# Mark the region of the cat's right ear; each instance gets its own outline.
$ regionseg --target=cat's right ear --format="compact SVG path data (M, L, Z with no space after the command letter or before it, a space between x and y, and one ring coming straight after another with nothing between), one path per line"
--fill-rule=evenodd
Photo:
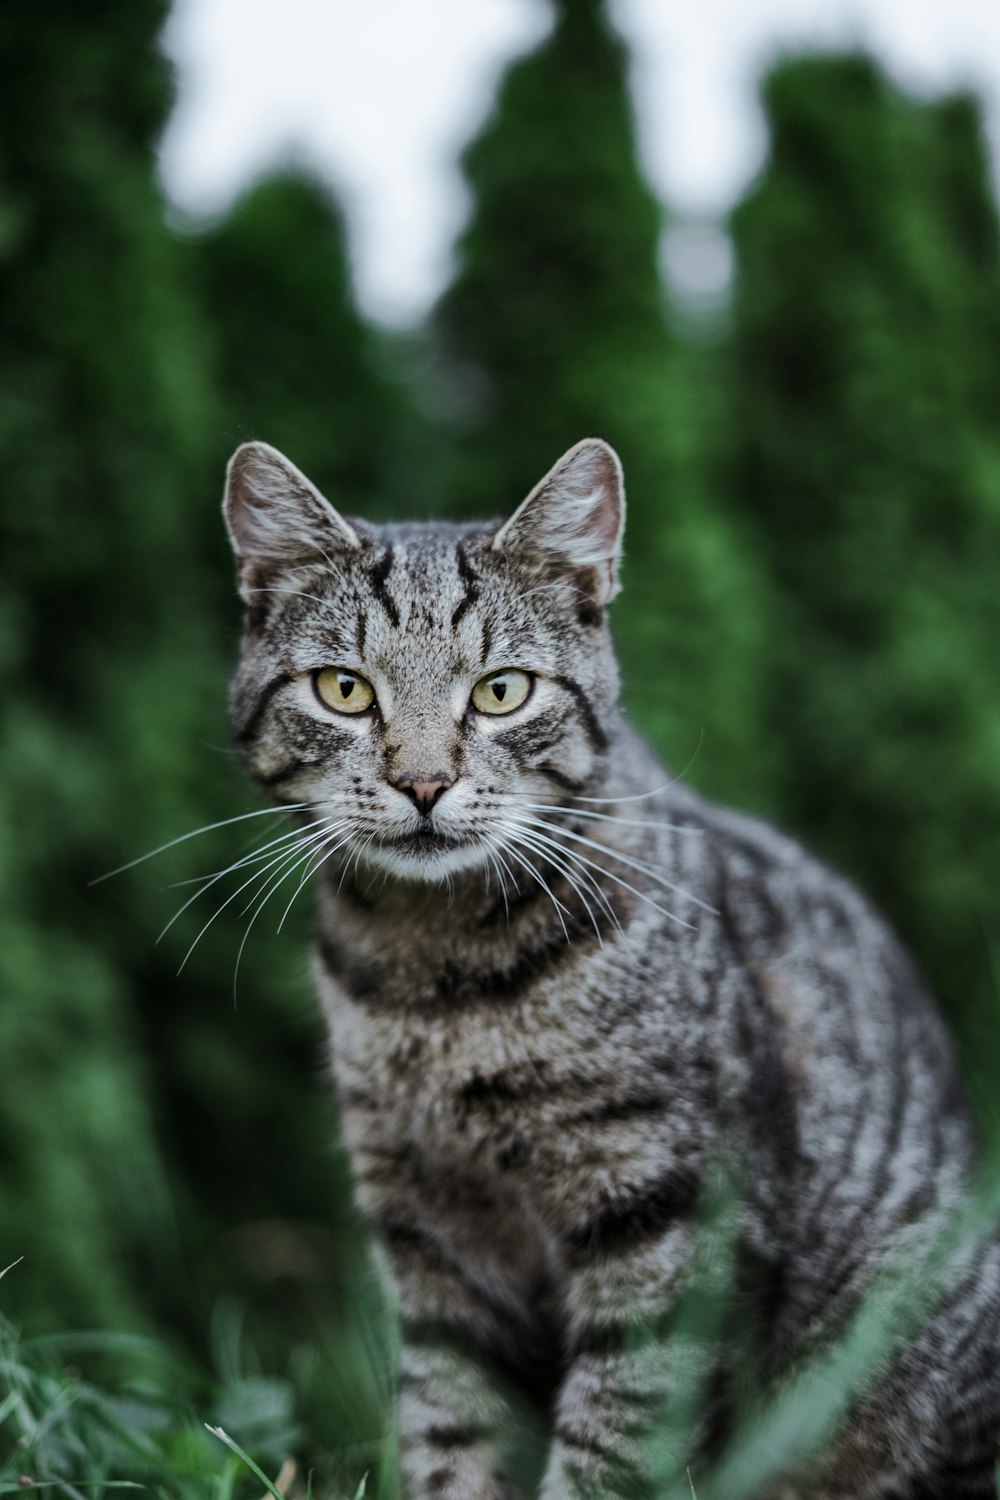
M539 565L573 573L578 580L578 589L601 607L618 593L625 505L621 463L613 449L600 438L588 438L572 447L537 485L496 534L491 545L496 550L516 551Z
M361 539L305 475L280 452L264 442L253 441L242 444L231 457L227 470L223 512L232 547L237 560L239 591L246 603L276 573L345 549L358 549Z

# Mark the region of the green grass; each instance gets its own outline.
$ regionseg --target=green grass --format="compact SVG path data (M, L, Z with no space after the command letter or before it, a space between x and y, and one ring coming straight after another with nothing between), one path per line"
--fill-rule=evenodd
M188 1364L159 1341L128 1335L80 1334L26 1338L0 1316L0 1495L34 1490L79 1500L107 1489L143 1488L164 1500L237 1500L269 1494L326 1500L359 1500L365 1493L367 1465L354 1459L354 1479L348 1486L337 1481L346 1464L342 1455L317 1453L314 1473L297 1456L318 1446L307 1441L296 1407L299 1393L290 1379L253 1374L235 1375L223 1383ZM91 1367L104 1372L103 1379L88 1374Z
M218 1318L214 1376L184 1360L162 1342L132 1335L83 1333L27 1338L0 1315L0 1495L36 1489L77 1500L111 1489L145 1488L161 1500L357 1500L395 1500L395 1445L388 1418L394 1351L383 1308L366 1304L360 1279L353 1323L334 1332L317 1325L311 1346L293 1348L284 1375L263 1372L238 1314L229 1309ZM677 1473L676 1461L699 1422L703 1392L696 1382L649 1433L648 1468L661 1477L663 1500L750 1500L788 1468L821 1450L852 1403L954 1286L966 1254L995 1230L1000 1212L998 1173L990 1171L974 1201L940 1232L921 1226L880 1276L834 1344L788 1379L778 1393L744 1410L727 1449L713 1464ZM705 1208L701 1240L688 1294L678 1312L673 1337L683 1344L711 1343L723 1325L735 1261L734 1187L720 1178L720 1190Z

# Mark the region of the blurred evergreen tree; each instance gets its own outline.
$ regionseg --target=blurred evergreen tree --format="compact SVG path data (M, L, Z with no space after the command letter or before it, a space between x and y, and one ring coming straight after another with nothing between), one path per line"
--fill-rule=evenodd
M969 1040L995 1031L996 991L988 971L984 920L996 938L1000 835L1000 703L996 691L1000 614L995 565L1000 547L1000 427L994 390L1000 363L1000 262L997 225L977 105L966 96L922 104L900 94L867 57L851 56L785 62L768 77L763 94L771 133L770 162L732 219L737 253L734 346L736 393L734 489L779 585L780 607L772 620L771 735L781 744L782 803L791 822L864 881L918 949Z
M5 498L0 549L0 655L5 683L5 732L0 750L0 965L5 1003L0 1019L5 1085L0 1099L5 1185L0 1207L0 1259L26 1258L4 1290L31 1321L136 1317L135 1263L172 1239L135 1000L136 951L149 927L128 892L97 896L86 883L150 828L151 787L183 804L185 794L165 748L195 726L203 677L185 682L176 669L204 612L198 552L175 519L204 439L207 404L190 309L178 280L153 181L152 143L169 99L169 76L153 45L166 13L165 0L102 5L100 15L65 2L48 8L44 21L15 5L0 15L0 272L3 330L0 340L0 432Z
M187 830L260 805L229 757L225 685L235 654L239 611L219 511L228 424L265 433L289 419L295 393L325 441L325 474L356 473L361 446L343 423L333 432L314 358L308 381L255 391L245 416L236 403L235 362L215 366L228 329L214 330L212 294L200 297L196 257L166 230L152 152L170 100L170 73L155 47L167 0L109 1L96 10L58 3L42 22L14 6L0 16L0 280L4 294L0 346L0 439L6 491L0 548L0 652L6 691L5 733L0 750L0 1043L6 1083L0 1098L4 1192L0 1205L0 1265L25 1256L4 1286L5 1305L29 1326L158 1320L200 1336L214 1298L259 1276L277 1320L303 1263L334 1278L337 1246L295 1227L306 1216L336 1227L347 1212L344 1176L331 1156L333 1117L320 1070L319 1029L300 940L253 943L233 1011L233 967L242 927L239 914L213 946L209 936L179 979L177 965L199 925L233 887L216 888L157 949L156 930L189 892L156 893L164 878L196 875L243 851L264 820L182 846L174 858L89 890L92 877ZM334 335L337 391L366 380L363 328L349 308L341 252L319 223L317 244L287 242L278 273L303 279L300 301L243 308L262 353L315 316L317 359L322 337ZM284 195L291 228L312 229L304 187L299 207ZM325 265L331 291L319 307L314 294ZM236 297L218 315L236 324Z
M450 508L457 513L491 515L513 507L568 446L590 433L606 437L623 457L628 498L626 598L616 620L632 712L675 762L687 762L706 732L693 777L719 791L748 790L747 766L754 764L753 792L765 784L763 756L753 762L756 690L754 623L760 616L758 575L719 501L712 470L721 410L710 351L684 349L673 335L658 255L664 217L639 165L628 87L626 48L608 23L602 0L557 0L554 30L533 54L513 64L501 85L493 114L463 157L473 213L457 247L457 274L433 316L441 411L455 449Z
M362 318L354 302L344 229L339 209L326 189L306 173L290 170L263 180L247 192L217 227L193 241L193 259L212 349L213 380L221 408L218 461L223 462L239 441L258 436L282 449L344 512L386 517L414 507L421 483L414 488L414 450L420 443L419 424L403 380L391 366L389 346Z

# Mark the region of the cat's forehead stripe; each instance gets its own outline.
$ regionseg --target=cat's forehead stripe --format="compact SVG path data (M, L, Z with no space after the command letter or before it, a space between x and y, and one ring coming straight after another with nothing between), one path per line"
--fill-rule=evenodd
M392 625L398 627L400 620L399 608L389 592L387 585L387 579L393 567L395 556L395 550L392 543L387 543L382 554L369 571L369 583L374 596L382 606Z
M480 593L480 586L478 576L470 564L465 546L460 541L455 547L455 557L459 578L464 590L461 598L452 613L451 622L452 628L456 629L466 613L478 600Z

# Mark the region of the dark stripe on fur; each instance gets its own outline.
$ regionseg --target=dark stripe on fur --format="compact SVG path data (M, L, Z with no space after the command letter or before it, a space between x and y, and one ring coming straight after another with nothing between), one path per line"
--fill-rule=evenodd
M625 1122L636 1118L663 1114L669 1103L662 1093L644 1094L637 1093L623 1098L606 1100L601 1103L559 1117L559 1126L570 1126L580 1124L599 1124Z
M520 952L510 965L494 969L470 972L464 968L450 964L445 965L437 981L437 996L446 1004L498 996L513 1001L526 989L577 951L559 928L550 939L534 949ZM567 922L570 938L575 941L577 936L571 923ZM585 930L581 923L579 931L582 937Z
M536 767L539 771L563 789L572 794L580 793L584 790L587 784L586 780L572 778L551 765L547 763Z
M317 766L318 762L310 761L296 760L280 767L266 776L252 771L255 779L262 788L274 788L291 779L303 771Z
M624 1202L603 1205L566 1238L567 1249L576 1260L627 1251L636 1245L657 1238L673 1225L691 1217L697 1204L701 1177L690 1168L679 1166L670 1171L663 1179Z
M565 729L561 726L553 726L543 721L535 720L512 726L508 729L494 735L495 741L505 749L510 750L522 763L533 757L544 754L563 741L565 737Z
M594 707L582 687L572 679L562 676L555 676L552 680L570 694L576 704L592 747L596 751L601 752L607 749L609 743L607 734L600 722Z
M258 697L249 717L237 732L236 737L239 744L245 746L250 744L256 736L269 707L276 694L293 680L293 674L281 674L270 681Z
M393 626L398 627L400 620L398 607L388 592L386 581L394 562L394 548L389 544L380 558L371 568L369 574L370 585L373 593L380 603Z
M466 1358L478 1356L502 1375L517 1392L527 1397L535 1408L548 1417L565 1374L558 1331L539 1313L524 1321L509 1308L483 1303L494 1325L492 1333L474 1335L438 1318L402 1319L404 1354L406 1345L425 1350L447 1350Z
M323 932L317 938L317 950L322 964L328 975L342 984L355 1001L361 1002L371 998L379 998L383 992L384 976L380 967L373 962L359 962L353 959Z
M451 619L452 630L456 629L467 612L476 602L481 594L477 575L471 567L464 547L460 542L456 547L456 559L458 571L465 589L465 594L453 611Z
M489 1429L484 1426L433 1425L422 1430L419 1437L427 1446L445 1449L458 1447L465 1448L487 1440L491 1434Z
M640 1464L631 1459L616 1453L609 1445L594 1437L585 1437L562 1425L557 1425L554 1435L565 1448L595 1459L606 1467L607 1472L601 1475L602 1491L607 1494L606 1484L610 1481L614 1486L614 1493L632 1500L654 1500L656 1491L644 1477ZM595 1475L588 1473L588 1467L568 1459L565 1466L569 1476L580 1488L580 1492L593 1500L597 1493L594 1488Z

